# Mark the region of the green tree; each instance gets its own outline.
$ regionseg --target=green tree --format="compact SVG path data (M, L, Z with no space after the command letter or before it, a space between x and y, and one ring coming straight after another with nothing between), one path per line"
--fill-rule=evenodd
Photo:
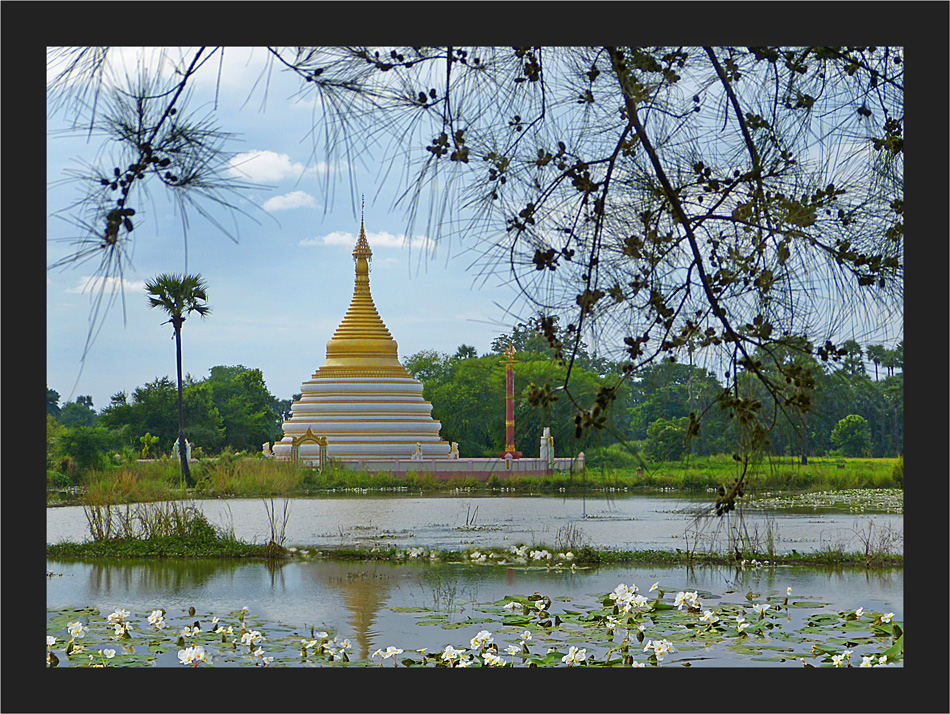
M854 340L848 340L843 343L842 348L844 351L844 357L842 361L842 368L847 375L865 374L865 369L863 355L863 351L859 343Z
M878 378L878 367L887 360L887 349L881 345L868 345L866 348L866 356L875 365L875 382Z
M676 419L658 419L650 424L647 428L647 437L644 452L647 458L655 462L666 461L675 461L681 459L687 450L687 430L689 423L689 418L683 417Z
M92 398L89 396L78 396L75 402L68 402L64 404L57 418L64 425L69 427L76 426L82 426L91 427L97 424L98 418L92 406Z
M50 389L47 385L47 414L57 418L60 412L59 402L61 398L60 394L56 390Z
M275 440L278 415L274 408L275 398L267 389L261 370L238 366L216 366L211 368L209 378L205 383L215 407L220 414L224 433L224 442L236 450L259 451L263 442Z
M478 356L476 348L470 345L463 344L458 347L453 359L458 360L473 358Z
M847 416L836 424L831 435L831 442L844 456L855 457L868 455L871 447L871 429L866 419L861 416L852 414Z
M46 466L47 470L55 469L57 463L62 455L61 439L67 429L61 424L51 415L47 413L46 442Z
M181 344L181 329L187 316L193 312L205 318L211 311L207 304L207 290L205 282L199 274L191 275L161 274L155 278L146 281L146 290L150 307L159 308L169 315L168 322L172 324L175 338L178 393L178 440L180 444L179 452L182 474L188 484L193 485L189 469L185 444L186 440L184 419Z
M107 462L107 453L112 443L111 435L106 428L99 426L75 426L66 429L64 433L59 437L61 449L63 453L73 459L80 473L103 467Z

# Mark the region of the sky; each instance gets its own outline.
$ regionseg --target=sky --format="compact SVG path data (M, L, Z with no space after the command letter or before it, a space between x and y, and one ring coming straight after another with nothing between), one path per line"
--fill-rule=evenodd
M260 89L252 91L264 64L264 49L228 48L217 84L217 67L200 73L188 107L210 107L218 84L216 124L236 135L228 147L238 154L235 163L240 178L268 186L247 194L255 206L228 226L237 243L192 211L185 241L181 218L156 190L154 202L137 207L131 265L125 270L121 296L112 304L83 364L82 357L89 329L97 260L47 271L47 385L61 394L61 404L89 394L97 412L108 405L113 394L131 391L165 375L175 381L175 345L165 312L148 307L143 284L162 272L199 273L207 280L210 316L187 318L182 332L183 372L203 380L215 365L240 365L261 370L269 392L279 399L290 399L325 361L327 343L345 313L353 293L354 265L351 253L360 229L360 195L351 200L347 177L342 169L329 178L337 181L334 195L327 201L323 182L329 169L308 136L313 126L312 105L294 98L301 83L287 74L272 73L263 112ZM484 279L463 242L437 244L418 232L406 241L407 214L393 206L400 190L392 180L381 182L377 165L356 166L357 191L365 196L364 225L373 254L371 288L377 310L398 344L400 359L426 349L453 354L461 344L473 345L480 354L488 352L492 339L506 332L522 318L516 292L499 277ZM86 163L100 164L100 140L63 132L64 120L54 114L47 125L47 266L72 252L68 241L79 235L67 209L82 196L76 182L62 182L68 171ZM134 65L132 50L123 50L117 61Z
M211 367L240 365L261 370L269 391L278 399L290 399L324 362L326 345L347 310L353 291L354 267L351 254L363 220L373 254L371 289L378 312L398 344L400 359L428 349L453 355L461 344L471 345L484 355L494 339L533 315L503 272L487 277L481 272L482 258L464 237L437 243L424 234L426 218L415 223L423 228L406 237L408 216L398 202L405 174L369 157L361 163L343 167L313 149L314 103L300 96L300 79L274 68L265 91L260 82L267 55L264 48L228 48L219 69L217 58L196 76L188 108L212 115L217 126L234 135L225 148L234 152L233 175L260 187L245 194L247 215L234 212L225 222L237 242L193 211L185 236L181 217L159 189L152 192L154 200L136 204L134 247L119 290L83 362L97 282L92 280L98 260L46 271L47 386L61 394L61 404L89 394L98 412L119 392L128 393L163 376L175 380L175 346L165 313L148 307L144 282L161 273L201 273L208 286L210 316L188 318L182 331L183 371L198 380L208 377ZM47 121L47 266L71 254L70 240L80 236L68 209L82 196L80 184L62 180L82 165L111 166L98 138L64 130L67 121L58 113ZM119 75L134 71L141 49L113 48L111 57ZM349 186L351 168L356 186ZM144 54L154 59L156 48Z

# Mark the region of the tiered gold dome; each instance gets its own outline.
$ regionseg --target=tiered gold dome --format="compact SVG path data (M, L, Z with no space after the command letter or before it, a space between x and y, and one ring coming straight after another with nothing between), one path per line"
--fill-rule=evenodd
M295 437L299 441L309 430L314 437L326 439L327 457L343 460L408 459L420 451L424 459L449 457L450 445L439 437L440 422L431 418L431 404L422 398L422 385L399 363L397 345L377 312L370 290L369 269L372 254L362 222L360 232L353 254L356 270L354 293L346 314L327 345L326 361L309 380L303 383L301 399L292 405L290 418L283 423L284 438L274 446L275 456L292 457ZM298 443L299 459L316 461L320 445L315 443Z

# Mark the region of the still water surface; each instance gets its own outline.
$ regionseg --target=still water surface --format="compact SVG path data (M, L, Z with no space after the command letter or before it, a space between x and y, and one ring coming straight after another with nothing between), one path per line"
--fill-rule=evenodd
M279 566L229 561L161 561L97 564L48 561L47 609L96 606L104 616L118 607L145 614L156 608L166 608L170 617L196 607L196 617L207 623L209 613L221 615L248 607L251 615L297 629L302 637L310 637L310 627L352 640L352 660L368 660L375 649L394 645L408 650L423 647L439 651L448 644L462 648L485 624L456 629L419 626L418 615L402 608L427 608L451 613L450 621L459 622L484 613L480 608L512 594L529 595L537 591L556 600L552 608L592 608L620 583L638 584L644 592L657 580L666 591L699 590L706 605L742 601L747 590L768 595L791 587L797 597L819 600L818 609L790 610L789 630L799 626L806 616L822 611L835 612L860 608L893 613L896 620L903 621L903 571L895 570L869 572L856 570L830 571L789 567L738 571L716 567L682 568L612 566L577 572L449 564L432 566L420 563L294 561ZM724 648L712 648L698 664L738 664L735 654ZM178 666L175 651L160 656L156 665ZM498 642L517 643L517 632L498 636ZM744 667L761 664L746 657L740 662Z
M696 523L694 511L711 503L708 493L689 498L680 494L673 497L653 496L605 495L581 497L519 496L424 497L410 496L288 499L286 545L305 547L417 547L454 550L507 546L518 544L558 546L572 529L575 543L622 550L693 549L699 536L701 551L711 538L727 541L725 533L735 520L708 518ZM860 534L888 532L896 538L895 552L902 552L903 518L902 514L858 514L825 509L745 512L743 526L749 534L763 541L770 530L775 552L808 552L841 545L847 551L863 551ZM243 541L263 543L271 539L267 506L272 506L281 522L285 500L231 499L194 501L214 525L226 528ZM88 540L88 528L82 507L47 508L47 543Z

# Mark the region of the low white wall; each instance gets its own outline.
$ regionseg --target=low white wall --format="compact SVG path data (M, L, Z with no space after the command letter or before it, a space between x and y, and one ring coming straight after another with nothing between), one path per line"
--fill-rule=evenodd
M430 473L439 477L474 475L481 480L493 474L503 477L509 475L541 475L555 471L584 470L584 456L583 452L575 458L554 458L554 468L549 470L547 461L537 458L505 459L489 458L432 459L419 461L405 460L357 460L337 461L339 465L348 470L372 472L417 473Z

